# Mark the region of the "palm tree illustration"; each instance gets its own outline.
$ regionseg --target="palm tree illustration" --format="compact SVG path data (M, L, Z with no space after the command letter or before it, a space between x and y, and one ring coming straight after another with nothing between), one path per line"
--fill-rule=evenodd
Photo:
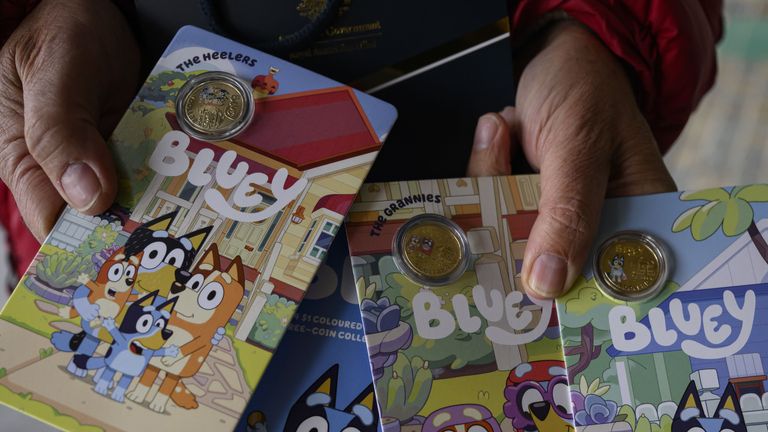
M672 232L690 231L693 238L698 241L705 240L721 229L725 236L732 237L748 232L752 242L763 259L768 265L768 244L756 225L752 203L768 202L768 184L756 184L732 188L730 192L722 187L682 193L680 197L681 201L706 201L706 203L691 208L682 213L675 221L672 228Z

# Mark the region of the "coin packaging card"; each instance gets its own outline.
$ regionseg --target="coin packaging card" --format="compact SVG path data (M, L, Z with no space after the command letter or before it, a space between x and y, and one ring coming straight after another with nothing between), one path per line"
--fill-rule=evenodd
M384 430L457 431L482 426L487 431L702 431L713 430L749 432L766 428L768 343L768 185L760 184L606 200L593 247L573 286L555 301L556 314L543 301L524 296L520 275L526 241L537 216L539 180L533 176L365 183L348 218L349 241L369 356ZM464 241L469 251L467 268L459 277L453 271L461 265Z
M384 431L516 431L521 430L568 431L572 425L568 384L554 302L525 295L520 276L525 245L537 213L540 186L538 176L519 176L408 181L364 184L346 223L354 274L382 424Z
M307 395L324 388L336 403L328 406L329 411L349 420L354 420L354 405L377 407L368 360L361 317L356 296L354 279L351 272L347 242L342 227L330 249L324 265L320 268L314 281L296 312L274 356L252 396L235 431L242 432L272 430L302 430L300 426L313 417L312 407L307 405ZM360 431L376 432L380 430L378 415L372 415L368 424L358 423ZM340 422L346 428L350 423Z
M768 233L768 185L741 186L607 200L592 252L572 288L556 301L577 431L632 431L647 430L670 431L758 431L766 428L768 420L762 416L768 406L765 384L768 361L768 249L765 240Z
M347 212L397 115L392 105L285 61L193 27L183 27L166 49L108 141L119 175L117 200L104 214L88 216L66 207L0 315L0 402L63 430L79 431L234 430L294 314L324 260ZM360 431L374 430L375 404L362 388L354 408L361 419Z

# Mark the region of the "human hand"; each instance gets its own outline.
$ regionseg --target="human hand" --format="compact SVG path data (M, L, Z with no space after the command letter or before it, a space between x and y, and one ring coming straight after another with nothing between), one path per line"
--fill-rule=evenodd
M15 31L0 52L0 177L13 193L23 217L33 234L41 241L49 232L65 200L74 208L84 213L93 214L106 210L115 198L117 181L111 155L103 137L109 134L118 122L134 92L139 74L139 53L129 27L116 7L108 0L49 0L40 3Z
M556 25L548 32L540 48L526 65L520 78L515 108L508 107L500 113L486 114L479 119L468 169L469 176L511 175L511 159L516 149L521 148L531 166L541 172L541 192L538 216L527 241L521 278L528 293L539 298L554 298L569 289L583 267L596 233L605 196L635 195L675 190L675 185L664 164L649 126L640 112L629 80L619 61L588 30L568 21Z

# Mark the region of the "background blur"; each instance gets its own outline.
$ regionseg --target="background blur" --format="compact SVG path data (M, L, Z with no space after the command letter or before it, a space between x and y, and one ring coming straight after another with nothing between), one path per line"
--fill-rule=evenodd
M768 182L768 0L725 0L726 8L725 38L721 42L718 49L719 69L715 86L705 98L689 122L682 136L664 158L680 190L763 182Z
M682 136L664 158L680 190L763 182L768 182L768 0L726 0L725 38L718 47L719 70L716 83L692 117ZM48 431L52 429L0 405L0 431ZM10 275L6 264L7 250L3 233L0 233L0 281L5 281ZM0 305L5 303L5 290L0 289Z

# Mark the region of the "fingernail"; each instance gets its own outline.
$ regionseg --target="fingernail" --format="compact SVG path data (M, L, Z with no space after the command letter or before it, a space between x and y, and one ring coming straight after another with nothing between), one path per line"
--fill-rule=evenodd
M565 282L567 277L567 261L562 257L545 253L538 256L535 261L528 281L529 288L543 297L550 298L557 297L564 289Z
M61 184L68 202L78 210L87 210L94 203L101 191L101 185L94 171L86 164L82 162L75 162L68 166L61 178Z
M486 150L490 145L497 132L498 126L498 119L493 115L488 114L480 117L477 124L473 146L474 150Z

